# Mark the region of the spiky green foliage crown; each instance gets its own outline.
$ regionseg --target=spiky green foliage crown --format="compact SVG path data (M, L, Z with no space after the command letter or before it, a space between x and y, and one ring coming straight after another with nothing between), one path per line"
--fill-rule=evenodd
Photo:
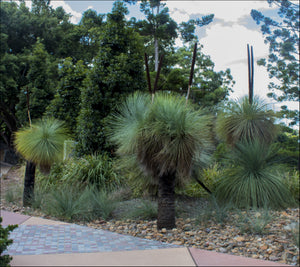
M218 134L221 139L225 140L227 144L233 145L243 140L252 141L257 139L263 142L268 143L272 142L277 133L277 129L274 124L275 116L272 110L268 110L266 104L261 100L255 96L251 105L247 96L236 102L233 101L229 103L225 109L224 113L219 116L217 120L216 129Z
M198 159L200 154L204 152L210 146L209 129L210 116L204 114L203 111L194 109L190 104L186 106L185 98L170 94L157 93L153 103L148 95L136 93L128 98L122 106L120 106L119 111L112 116L111 125L111 139L118 147L117 152L122 155L134 155L138 162L145 172L149 174L153 177L158 177L167 173L176 173L184 176L189 174L193 162Z
M64 141L68 138L68 133L62 122L52 118L45 118L47 119L42 119L33 124L31 127L27 127L19 130L15 133L15 145L16 149L26 160L31 161L38 165L45 166L50 166L54 162L58 160L62 160L62 157Z
M240 208L257 207L262 207L283 208L287 207L293 203L290 192L284 184L282 179L283 175L278 161L277 151L276 147L257 141L252 142L246 142L238 143L228 156L228 162L230 167L226 170L224 175L216 189L215 193L218 199L222 203L231 203Z

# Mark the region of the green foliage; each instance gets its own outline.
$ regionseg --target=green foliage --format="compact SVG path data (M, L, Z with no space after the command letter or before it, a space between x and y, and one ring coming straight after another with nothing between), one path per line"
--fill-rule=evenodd
M238 217L236 223L240 230L243 235L243 233L258 234L263 234L267 233L266 226L272 221L272 217L268 210L269 209L265 209L261 211L257 210L251 211L243 211L238 213L237 215Z
M224 175L217 186L215 194L218 200L222 203L232 203L234 206L242 208L246 207L259 207L284 208L293 204L293 200L289 191L282 180L282 174L279 164L278 166L277 152L274 146L270 146L256 141L257 142L241 143L237 144L235 149L228 155L228 168L225 170Z
M1 225L3 219L0 216L0 266L2 266L6 267L11 265L9 264L12 259L12 257L8 255L3 255L3 253L7 248L9 245L13 243L13 239L9 239L9 233L19 226L17 225L8 225L7 227L3 228L2 223Z
M63 154L62 155L64 141L68 138L67 131L62 122L51 118L47 118L38 121L31 126L22 129L16 132L15 137L15 145L17 150L26 160L34 162L42 167L44 166L49 167L53 162L62 160Z
M216 105L222 101L227 99L229 94L232 90L234 82L229 69L224 71L216 72L214 69L214 64L210 58L201 51L204 46L200 46L197 50L196 62L195 63L193 85L192 83L190 98L194 103L198 104L202 107L206 107L215 108ZM174 63L179 65L181 69L172 69L167 76L168 83L162 88L165 90L171 90L186 95L190 73L191 64L194 48L192 44L188 47L182 47L178 49L174 55ZM176 73L176 80L174 76Z
M260 12L256 10L251 10L251 16L256 22L258 24L262 23L261 30L265 38L265 42L269 44L269 55L267 61L264 59L259 60L258 63L267 67L270 78L276 77L279 80L280 84L273 82L269 83L269 89L273 91L267 95L273 98L279 102L289 100L299 101L299 55L299 33L300 29L299 18L299 3L295 3L291 1L268 0L269 4L279 7L278 16L279 14L278 21L274 21L272 18L266 17ZM297 110L293 111L294 114L290 114L284 109L282 109L282 114L293 119L292 124L299 122L299 111Z
M87 200L89 196L89 190L81 191L74 187L66 186L61 186L60 188L56 188L51 190L47 196L47 201L43 206L43 210L48 214L64 220L70 221L87 218L89 210L88 209L88 202Z
M226 223L229 217L229 213L232 208L233 207L229 204L223 204L225 203L219 204L217 201L214 195L211 195L208 200L208 202L206 206L198 209L196 211L196 222L200 224L204 223L206 225L210 223L212 221L216 223L222 224L222 225Z
M19 201L20 201L20 197L22 194L22 187L20 186L12 186L14 187L9 187L7 191L5 193L5 199L6 201L11 203L15 203Z
M32 54L27 57L28 70L26 73L26 77L27 82L21 90L18 96L20 100L16 106L16 115L24 126L28 121L27 107L27 95L29 92L29 99L30 113L31 119L41 118L54 95L54 89L56 85L57 70L57 66L55 62L55 58L53 56L49 55L39 37L36 43L32 49Z
M61 183L67 185L67 184L72 185L78 186L82 188L89 186L95 186L97 189L107 191L112 191L121 185L121 181L118 177L114 169L114 165L113 160L109 158L107 154L100 155L88 155L78 159L72 158L66 162L63 168L61 173L58 172L57 176Z
M192 178L194 174L198 179L202 181L207 188L211 191L214 192L216 185L219 180L223 175L223 169L218 163L214 163L214 164L206 168L202 169L197 169L193 172L192 176ZM186 195L190 197L206 197L208 196L208 192L198 183L193 179L192 180L192 181L186 184L183 191L181 193Z
M296 201L300 201L300 188L299 175L299 171L293 170L295 171L292 171L284 173L283 177L283 181L286 186L289 190Z
M132 28L127 27L125 16L128 12L122 2L118 1L114 5L112 13L108 14L107 21L100 36L101 42L99 51L93 62L93 67L89 72L83 86L81 94L81 106L78 119L77 132L77 137L78 141L77 150L80 154L90 154L97 151L106 150L111 150L107 147L106 136L106 117L119 101L121 101L121 97L137 90L142 90L146 87L143 66L143 50L142 41L137 33L134 32Z
M107 191L101 190L102 191L96 190L92 190L89 201L90 201L91 209L91 216L93 219L97 219L100 217L104 220L105 220L109 219L112 215L112 214L116 207L117 202L115 198L109 193Z
M120 107L119 113L112 116L111 127L111 139L118 147L117 152L121 155L134 155L139 163L141 164L144 171L154 177L159 176L167 172L176 170L178 174L184 176L188 174L191 168L193 162L199 160L201 152L204 153L210 146L208 128L207 127L210 117L206 115L200 110L196 110L191 106L185 104L185 99L177 96L165 94L157 94L154 101L151 105L149 96L136 93L128 98L124 104Z
M132 219L149 220L153 220L157 218L157 205L149 200L143 200L139 203L140 204L135 206L124 216L127 218Z
M233 145L241 141L245 140L249 142L257 140L267 143L271 143L274 139L277 132L276 127L274 124L274 115L271 110L267 110L267 106L258 97L254 97L252 105L249 102L248 97L245 97L236 102L231 101L226 107L223 113L218 116L216 128L217 132L221 139L225 140L227 144Z
M300 168L299 161L299 131L291 129L287 127L282 126L282 129L277 138L275 141L278 145L280 147L279 154L282 158L282 161L292 168Z
M82 60L80 60L75 64L73 63L72 58L68 57L69 58L64 59L60 65L59 74L60 79L56 90L54 98L51 103L47 108L47 115L52 116L58 119L65 121L67 127L74 133L76 129L76 118L78 117L80 108L80 99L81 89L83 85L83 81L87 74L88 68L84 65Z

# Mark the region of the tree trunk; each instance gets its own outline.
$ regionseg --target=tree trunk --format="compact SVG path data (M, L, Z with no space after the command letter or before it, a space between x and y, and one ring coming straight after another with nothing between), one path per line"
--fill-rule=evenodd
M163 176L159 178L158 193L158 208L157 229L167 228L165 229L172 229L176 227L175 220L175 175L176 174L172 173L170 174L166 174Z
M34 194L34 190L35 174L36 166L33 162L27 161L25 173L24 183L23 200L23 206L31 206L31 199L33 198Z
M158 63L159 65L158 59L159 61L158 57L159 57L158 45L158 41L156 37L155 38L154 44L155 46L155 69L156 73L158 69Z
M156 37L157 31L157 25L155 28L154 40L155 54L155 72L159 71L158 70L159 58L159 48L157 36ZM160 14L159 13L159 8L160 2L157 7L157 11L156 15Z

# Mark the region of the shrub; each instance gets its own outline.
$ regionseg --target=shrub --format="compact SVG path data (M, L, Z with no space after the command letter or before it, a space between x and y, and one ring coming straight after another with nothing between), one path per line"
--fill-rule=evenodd
M195 176L204 183L205 186L212 192L214 192L217 183L222 175L223 170L219 164L217 163L216 163L204 169L197 169L194 173ZM209 196L208 192L198 183L194 180L190 181L192 182L187 183L184 189L185 190L183 190L179 192L190 197L205 197Z
M118 177L114 169L113 160L105 154L100 155L87 155L82 158L69 160L65 166L61 180L62 184L68 184L82 187L83 188L87 186L95 186L99 190L111 191L121 185L121 182Z
M276 149L272 146L260 143L260 142L239 143L228 157L228 161L229 166L224 173L224 177L217 186L215 194L218 200L222 203L231 203L237 207L241 208L256 207L261 207L284 208L294 204L294 202L289 191L283 182L281 169L276 160Z
M9 264L12 259L12 257L8 255L3 255L3 253L9 245L13 243L13 240L8 238L10 232L14 230L14 229L18 227L18 225L9 225L5 228L3 228L1 224L2 222L2 217L0 217L0 266L5 266L3 267L10 266Z

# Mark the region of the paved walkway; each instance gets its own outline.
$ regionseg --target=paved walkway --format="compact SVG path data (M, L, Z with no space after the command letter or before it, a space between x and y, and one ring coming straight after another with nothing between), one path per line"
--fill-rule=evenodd
M14 240L13 244L9 246L5 254L9 254L14 257L10 265L15 266L288 266L272 262L252 259L193 248L188 248L146 239L123 235L107 231L95 229L83 226L18 214L1 210L2 224L5 226L9 224L17 224L20 226L11 233L10 237Z

